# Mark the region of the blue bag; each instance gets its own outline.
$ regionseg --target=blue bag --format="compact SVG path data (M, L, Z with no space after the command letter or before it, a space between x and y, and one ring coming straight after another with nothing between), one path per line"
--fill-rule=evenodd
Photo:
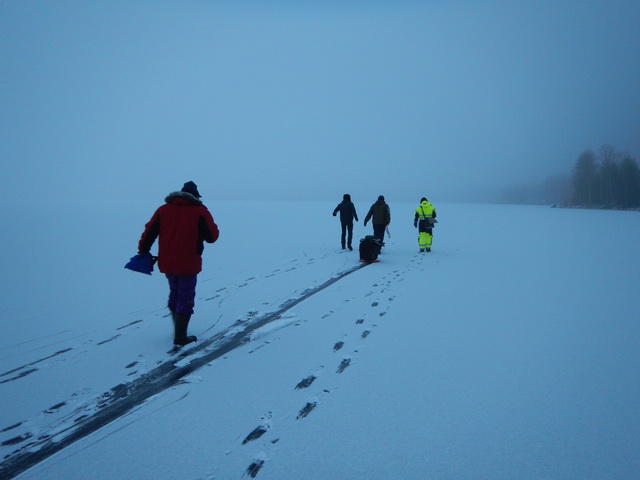
M142 254L138 254L131 258L129 262L124 267L133 271L150 275L153 270L153 266L158 257L153 257L149 252L148 252Z

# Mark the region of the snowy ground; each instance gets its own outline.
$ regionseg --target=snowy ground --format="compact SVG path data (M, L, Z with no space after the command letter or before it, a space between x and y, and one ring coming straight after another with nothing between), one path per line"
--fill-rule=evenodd
M220 242L206 248L191 332L210 345L190 355L170 355L172 331L165 307L166 281L157 271L150 277L124 270L144 225L158 204L109 209L88 205L58 210L3 212L2 260L3 334L0 338L0 408L1 478L13 476L12 462L65 441L115 399L113 387L139 385L160 367L188 367L240 331L344 273L352 272L285 311L273 321L246 334L248 341L169 385L102 428L78 440L18 476L22 479L111 479L137 478L205 480L242 478L279 479L640 479L640 295L640 214L631 212L569 210L540 207L437 204L438 216L433 253L419 254L412 218L415 204L392 204L391 235L379 262L357 270L358 254L339 249L339 221L330 214L337 203L273 203L207 202L221 230ZM355 230L356 240L371 231L359 222ZM370 203L355 202L362 220Z

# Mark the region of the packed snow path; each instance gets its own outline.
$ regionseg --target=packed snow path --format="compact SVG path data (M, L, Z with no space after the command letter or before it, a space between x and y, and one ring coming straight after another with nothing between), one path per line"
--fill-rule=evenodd
M201 339L195 346L167 352L174 357L162 363L153 370L134 381L116 386L101 396L95 404L86 406L61 420L51 431L42 433L35 439L21 436L5 440L3 446L23 444L19 449L6 456L0 467L0 478L12 478L78 440L83 438L134 409L148 399L174 385L186 376L238 347L250 342L252 332L282 318L283 314L303 301L368 264L361 263L331 278L319 286L308 289L295 299L290 299L276 311L259 317L249 318L237 322L230 327L208 339ZM4 373L0 377L8 377L4 382L16 380L34 371L30 367L70 350L62 350L52 355ZM297 388L307 388L313 380L300 383ZM260 436L254 434L254 438L247 437L247 442ZM308 405L305 417L313 407ZM61 407L68 402L62 402L57 407ZM289 323L285 321L283 326Z

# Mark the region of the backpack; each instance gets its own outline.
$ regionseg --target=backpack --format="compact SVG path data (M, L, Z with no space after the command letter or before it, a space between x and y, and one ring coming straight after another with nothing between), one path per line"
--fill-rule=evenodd
M360 260L367 263L375 262L381 250L381 244L378 238L371 235L369 235L364 238L360 240L359 252L360 254Z

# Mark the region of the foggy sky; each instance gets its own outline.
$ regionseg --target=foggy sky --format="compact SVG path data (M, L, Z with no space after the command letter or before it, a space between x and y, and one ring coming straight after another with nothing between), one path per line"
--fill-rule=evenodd
M465 200L518 183L537 182L555 173L569 173L581 151L607 144L640 160L640 5L637 0L621 1L438 1L178 1L4 0L0 5L0 158L2 162L1 192L3 203L40 202L160 202L165 194L194 179L207 202L228 198L280 198L341 199L343 192L368 205L381 193L389 200L416 200L426 194L433 202Z

